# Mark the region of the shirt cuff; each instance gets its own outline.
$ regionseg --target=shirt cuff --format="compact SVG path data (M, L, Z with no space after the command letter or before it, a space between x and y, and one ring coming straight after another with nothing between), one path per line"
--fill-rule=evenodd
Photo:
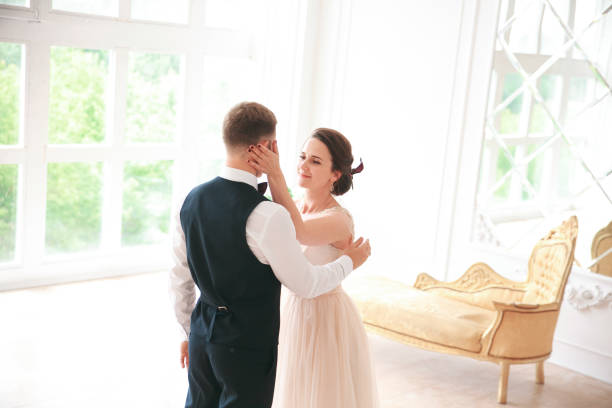
M353 263L351 258L347 255L344 255L337 259L338 263L339 262L343 269L344 273L344 277L347 277L353 270Z

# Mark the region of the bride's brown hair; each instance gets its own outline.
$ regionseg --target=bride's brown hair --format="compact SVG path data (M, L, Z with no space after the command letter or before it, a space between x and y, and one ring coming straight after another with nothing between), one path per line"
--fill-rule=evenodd
M339 171L341 174L340 178L333 184L332 194L339 196L345 193L353 187L353 176L351 166L353 162L352 148L348 139L338 131L327 128L318 128L313 133L311 137L320 141L326 145L332 157L332 171Z

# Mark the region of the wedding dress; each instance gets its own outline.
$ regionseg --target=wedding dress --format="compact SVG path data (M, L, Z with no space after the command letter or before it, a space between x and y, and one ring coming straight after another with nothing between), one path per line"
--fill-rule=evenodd
M283 287L277 373L273 408L375 408L379 405L374 373L368 341L358 310L348 295L339 286L330 292L313 299L300 298ZM333 261L340 256L341 251L331 245L302 246L304 253L312 264L325 264ZM342 211L346 216L346 220L353 232L353 222L350 213L342 207L334 207L324 211ZM302 215L305 219L322 213Z

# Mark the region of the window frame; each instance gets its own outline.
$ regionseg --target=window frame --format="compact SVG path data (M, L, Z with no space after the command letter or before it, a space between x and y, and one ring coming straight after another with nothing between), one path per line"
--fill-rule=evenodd
M500 147L495 138L485 137L483 141L483 164L481 170L481 185L485 188L485 192L478 191L480 198L489 199L493 193L491 186L500 186L507 178L511 179L511 196L503 203L488 206L491 217L494 221L504 222L507 218L529 220L541 217L541 212L534 197L527 200L519 199L522 192L522 184L512 169L500 179L495 182ZM486 133L497 132L497 136L508 146L514 146L517 150L515 157L520 161L529 156L527 149L530 144L539 143L553 144L552 151L545 159L547 163L543 166L553 168L540 182L549 187L538 195L548 203L555 200L551 187L551 180L555 180L561 166L560 159L560 144L562 137L559 131L545 132L539 136L530 132L529 128L536 103L534 97L524 84L524 90L518 131L514 134L502 134L497 131L500 118L499 112L495 118L495 124L491 123L487 117ZM571 77L592 76L587 63L583 59L572 57L575 47L570 47L565 51L565 55L555 61L553 66L547 69L543 75L538 77L536 86L539 86L544 75L554 75L560 77L560 97L557 118L561 124L566 123L569 100L568 90ZM516 74L516 68L508 61L505 51L497 45L495 49L492 72L496 80L489 108L497 108L502 102L502 91L506 74ZM552 55L541 53L543 27L541 23L537 33L535 53L513 53L517 60L527 72L535 72L541 68ZM568 0L568 9L567 24L570 29L575 30L576 0ZM508 0L506 9L500 14L508 16L515 15L515 0ZM512 27L504 32L505 43L509 45ZM540 23L546 6L543 2L531 7L540 7ZM528 163L520 165L522 174L526 176ZM545 150L538 155L546 154Z
M548 218L561 211L580 210L579 197L593 187L598 188L610 199L601 183L606 177L597 176L583 155L571 147L589 142L588 136L567 135L566 131L553 129L538 134L530 130L536 99L529 89L529 84L524 83L511 94L524 97L519 117L520 123L518 132L511 134L503 134L498 131L501 110L517 99L508 97L505 103L501 100L505 77L509 74L518 74L517 63L526 72L520 75L537 76L535 86L539 87L541 81L545 75L557 76L560 90L557 106L552 108L552 115L561 128L567 129L570 99L569 89L572 80L578 78L593 79L592 64L574 47L574 43L565 32L562 53L552 55L541 52L544 13L550 4L546 1L533 2L539 10L539 25L534 53L520 53L509 50L512 25L500 28L496 36L496 46L493 59L491 97L488 106L489 112L486 119L476 204L474 226L478 223L476 217L480 217L491 234L495 236L495 225L519 221L530 222ZM565 168L560 159L564 142L568 144L570 153L577 161L575 165L584 167L591 179L580 192L562 195L555 191L557 176L575 167ZM511 162L509 171L498 180L496 175L500 152L511 145L516 149L509 161L515 161L519 164L518 171ZM528 178L528 166L537 156L543 157L544 161L541 166L543 173L539 181L541 188L536 191ZM567 0L567 15L562 16L565 25L580 38L582 31L576 31L577 0ZM492 199L494 193L506 183L509 178L511 183L510 196L498 203L482 203ZM515 0L508 0L505 12L506 20L510 21L525 12L530 7L515 13ZM581 108L581 112L588 110L606 98L608 92L600 94L593 88L592 100ZM521 238L514 240L507 249L513 248L528 236L524 234ZM525 188L532 197L526 199L520 198ZM538 146L533 153L526 152L530 145ZM498 41L497 37L503 30L503 40Z
M18 145L0 146L0 164L19 164L15 260L0 264L0 290L77 280L160 270L171 266L170 238L161 244L132 247L121 247L123 168L125 161L173 160L170 232L174 224L173 213L190 187L201 181L195 170L198 156L195 151L196 139L201 136L199 122L203 98L203 66L206 56L215 56L260 59L265 51L254 46L254 36L246 32L205 26L205 2L190 2L189 22L185 24L144 21L129 18L130 0L120 0L118 18L60 11L51 8L51 0L31 0L29 8L0 5L0 18L7 20L0 28L0 41L23 44L22 87L20 139ZM53 46L110 50L108 95L112 98L106 107L108 117L105 141L99 144L76 145L72 144L48 144L50 65L50 51ZM101 161L104 167L101 245L97 251L55 255L45 255L46 175L48 163L65 162L90 162ZM181 92L178 96L176 136L171 143L127 144L124 139L129 55L131 51L181 55ZM184 84L199 84L188 87Z

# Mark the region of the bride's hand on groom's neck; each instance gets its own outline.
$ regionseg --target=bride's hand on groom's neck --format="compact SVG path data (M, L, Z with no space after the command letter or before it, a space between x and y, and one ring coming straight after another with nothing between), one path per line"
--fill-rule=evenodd
M271 149L261 143L249 146L248 151L248 158L247 162L251 167L257 171L267 174L269 179L282 176L282 172L280 165L277 142L275 140L270 143L271 145Z

